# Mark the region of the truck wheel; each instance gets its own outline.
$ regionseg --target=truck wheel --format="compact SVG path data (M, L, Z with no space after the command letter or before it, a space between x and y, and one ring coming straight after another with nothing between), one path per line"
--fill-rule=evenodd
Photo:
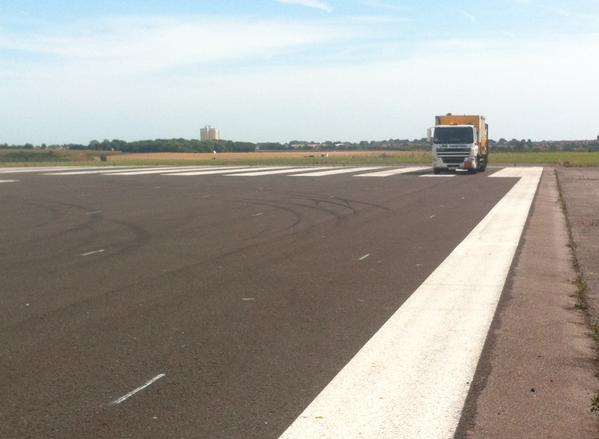
M477 161L478 161L478 165L477 170L479 172L485 172L487 167L487 158L485 157L479 157Z
M441 173L441 169L439 168L433 168L433 172L436 176L437 175Z

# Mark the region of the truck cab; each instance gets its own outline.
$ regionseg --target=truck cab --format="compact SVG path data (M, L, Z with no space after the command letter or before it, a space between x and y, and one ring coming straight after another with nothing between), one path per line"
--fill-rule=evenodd
M436 116L436 126L432 129L432 139L433 171L437 174L445 170L449 171L464 170L470 172L484 172L487 166L489 153L488 134L488 127L483 116L456 116L449 114L445 116Z

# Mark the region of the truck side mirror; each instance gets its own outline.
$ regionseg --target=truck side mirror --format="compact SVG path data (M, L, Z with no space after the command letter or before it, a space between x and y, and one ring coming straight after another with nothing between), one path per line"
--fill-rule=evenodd
M429 143L432 143L433 137L433 128L428 128L427 131L427 138Z

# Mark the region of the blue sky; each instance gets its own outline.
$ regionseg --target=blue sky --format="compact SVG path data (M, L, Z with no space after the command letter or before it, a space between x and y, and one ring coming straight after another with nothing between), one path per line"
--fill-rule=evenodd
M202 1L130 0L126 1L4 0L0 7L0 143L40 143L87 142L92 139L115 138L198 137L200 127L207 123L218 126L226 138L251 141L322 140L351 140L422 137L436 113L483 113L489 118L493 137L546 139L593 138L599 134L599 2L595 0L523 0L471 1L317 0Z

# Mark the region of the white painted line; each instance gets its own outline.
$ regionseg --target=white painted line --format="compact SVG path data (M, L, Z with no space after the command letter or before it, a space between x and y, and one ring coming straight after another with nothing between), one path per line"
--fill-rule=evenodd
M104 174L110 176L114 175L121 176L142 175L159 174L163 174L179 172L194 171L205 170L215 168L212 166L190 166L188 167L181 167L169 169L157 169L151 170L141 169L130 171L124 172L120 172Z
M37 171L41 169L56 169L56 167L46 167L42 168L36 167L1 167L0 169L0 173L5 173L26 172L33 172ZM63 170L64 167L59 168Z
M80 255L80 256L84 257L93 255L98 254L104 253L106 251L103 249L99 250L98 250L85 253Z
M456 177L456 175L454 174L427 174L423 175L420 175L420 177L435 178L449 178Z
M542 168L534 167L530 168L524 167L521 168L517 167L508 167L500 170L490 175L490 177L509 178L519 178L523 175L529 174L533 174L537 170Z
M370 254L367 254L359 258L359 261L362 261L370 257Z
M255 171L244 173L231 174L227 176L241 176L245 177L250 176L263 176L270 175L285 174L297 172L322 170L335 169L335 167L328 166L326 167L307 167L284 169L280 169L264 171Z
M166 376L166 374L162 373L151 379L141 386L137 388L123 396L111 402L112 405L116 405L120 404L128 399L137 393L153 384L153 383Z
M47 172L55 171L80 170L88 170L99 169L101 168L105 170L106 166L100 167L81 167L71 166L67 167L64 166L60 167L27 167L3 168L0 169L0 174L24 173Z
M211 171L186 172L184 173L171 174L171 175L182 176L197 176L208 175L227 174L235 172L243 172L252 170L254 171L272 169L279 169L282 167L266 167L254 168L247 166L237 166L239 167L218 168L217 170Z
M363 171L373 170L385 168L381 166L375 167L360 167L340 168L332 170L326 171L305 173L299 174L295 174L292 176L312 177L316 177L334 175L348 173L355 173Z
M19 180L0 180L0 183L14 183L19 182Z
M517 175L521 178L484 218L351 360L282 435L282 439L327 438L450 438L454 436L478 361L538 186L543 168L508 170L503 176Z
M17 167L13 168L4 168L0 169L0 174L6 174L23 173L27 173L42 172L48 170L52 171L53 170L62 170L66 169L64 167L58 168L46 167L48 168L20 168Z
M161 170L166 170L176 168L173 166L166 166L154 168L145 168L142 166L131 166L133 167L124 168L115 170L111 168L110 170L105 168L88 171L64 172L53 172L44 175L75 175L98 174L114 174L124 172L128 172L146 170L144 171Z
M430 169L430 167L406 167L402 168L387 170L371 173L356 175L353 177L387 177L395 175L402 174L417 172Z

